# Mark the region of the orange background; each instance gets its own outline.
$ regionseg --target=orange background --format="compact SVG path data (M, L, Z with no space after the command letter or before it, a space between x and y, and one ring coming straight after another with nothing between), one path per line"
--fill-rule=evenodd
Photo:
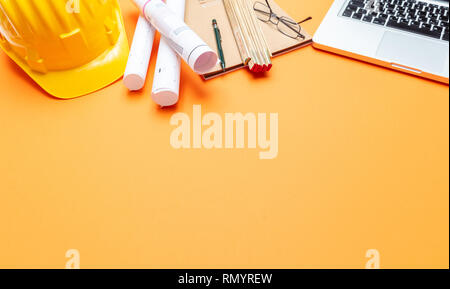
M81 252L81 268L249 268L364 268L367 261L365 254L368 249L376 249L381 253L381 268L449 268L449 90L448 86L333 55L308 47L275 59L273 70L265 77L254 77L244 70L205 83L183 65L181 101L176 108L160 110L150 100L151 81L155 60L153 56L148 85L142 93L132 94L119 82L89 96L63 102L49 97L1 52L0 61L0 268L64 268L66 251L74 248ZM177 112L192 113L193 104L201 104L204 112L279 112L279 157L271 161L258 160L258 150L174 150L170 145L170 117ZM300 20L310 15L315 19L304 25L311 33L315 31L333 0L311 1L278 0L280 5ZM121 0L128 36L131 41L137 17L136 10L129 0Z

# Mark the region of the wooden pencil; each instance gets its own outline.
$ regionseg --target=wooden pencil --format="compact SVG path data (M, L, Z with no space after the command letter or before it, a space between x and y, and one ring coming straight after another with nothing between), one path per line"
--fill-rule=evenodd
M238 18L237 20L236 14L234 10L231 6L230 0L223 0L224 4L234 36L242 61L244 65L248 65L251 60L251 58L249 50L245 42L243 34L238 23Z
M259 21L252 5L253 1L249 0L223 0L224 4L242 60L244 64L253 72L261 72L270 70L272 64L271 59L272 55L263 32Z

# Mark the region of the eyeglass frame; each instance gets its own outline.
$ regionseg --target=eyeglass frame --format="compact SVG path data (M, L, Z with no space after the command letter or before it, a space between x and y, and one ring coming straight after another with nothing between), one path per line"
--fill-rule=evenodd
M281 17L275 13L274 12L271 6L268 1L269 0L265 0L265 5L264 3L259 1L255 2L253 7L254 11L265 13L267 12L257 9L256 5L258 4L266 6L269 10L270 15L267 21L265 21L259 18L258 19L263 22L267 23L269 22L277 26L278 31L289 38L296 39L300 38L304 40L306 37L301 33L302 29L301 24L307 21L312 19L312 17L309 17L299 22L295 22L294 20L284 16ZM282 23L294 32L297 33L297 37L293 37L289 35L282 31L279 27L280 22ZM293 28L293 25L298 25L299 29L299 31ZM274 18L278 21L276 22L272 21L273 17Z

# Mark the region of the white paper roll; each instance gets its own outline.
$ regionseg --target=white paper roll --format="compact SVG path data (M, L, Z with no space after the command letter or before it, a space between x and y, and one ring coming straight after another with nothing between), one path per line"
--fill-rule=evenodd
M174 50L169 46L165 37L162 37L160 42L155 72L153 81L152 98L158 105L165 107L174 105L178 102L179 96L180 80L181 60ZM185 10L185 0L167 0L166 2L169 9L173 11L179 18L184 20Z
M217 53L213 50L191 29L187 25L187 24L174 13L168 7L162 0L133 0L137 5L150 23L165 37L167 42L186 62L196 73L201 74L207 73L216 66L218 59Z
M124 84L131 91L141 90L144 87L151 55L152 51L155 34L155 30L149 22L142 16L140 16L137 23L129 56L123 80Z

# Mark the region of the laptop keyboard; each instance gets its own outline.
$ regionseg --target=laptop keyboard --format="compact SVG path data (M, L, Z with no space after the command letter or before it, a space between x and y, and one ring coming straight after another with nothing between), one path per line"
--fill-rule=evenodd
M446 41L449 42L449 8L447 7L428 3L416 0L350 0L342 15L342 16L358 20L369 23L401 30Z

